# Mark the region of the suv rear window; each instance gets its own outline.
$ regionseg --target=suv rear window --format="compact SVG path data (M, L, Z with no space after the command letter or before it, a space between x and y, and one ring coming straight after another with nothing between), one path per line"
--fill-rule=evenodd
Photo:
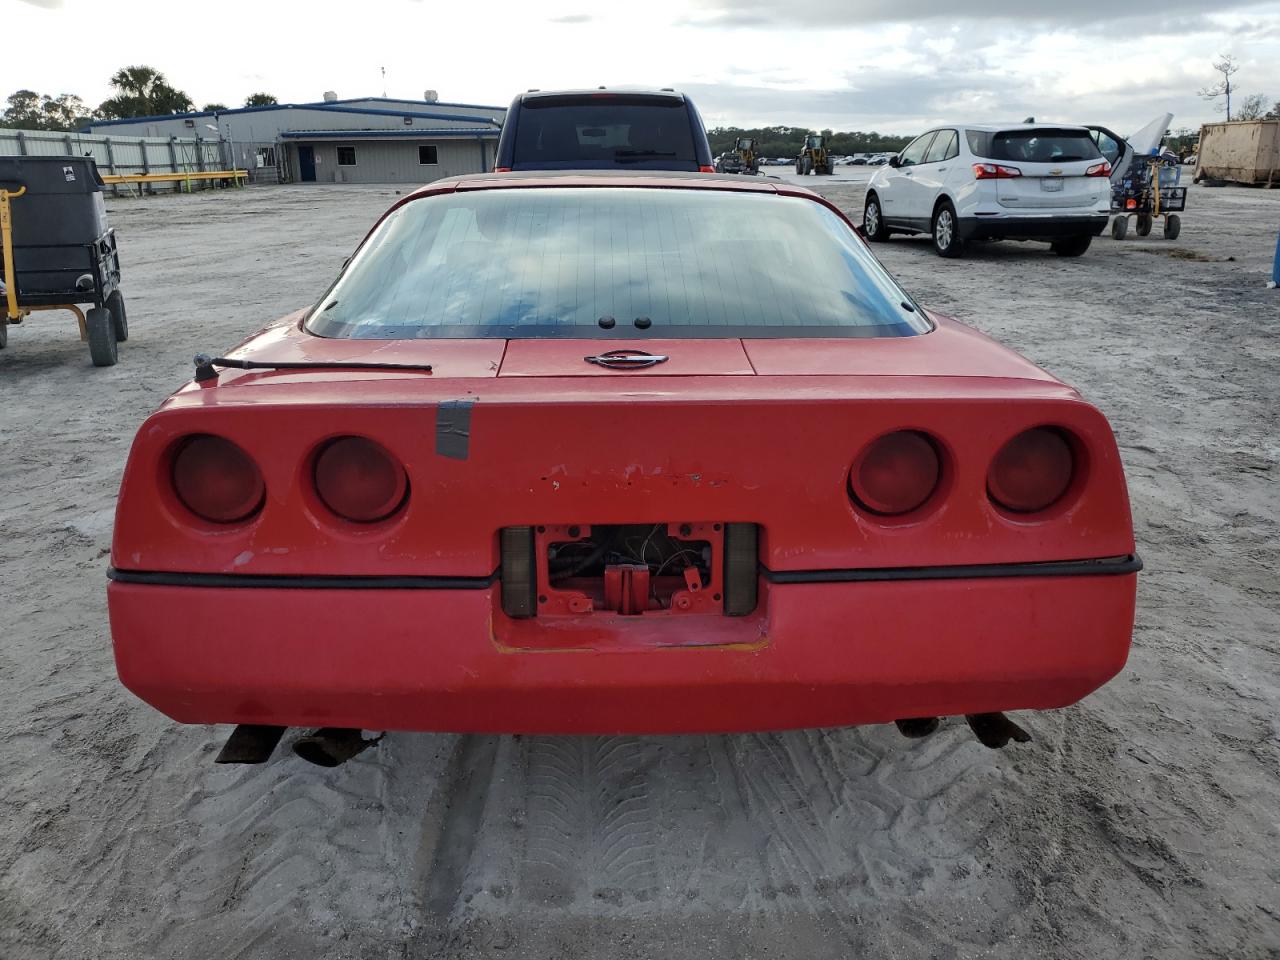
M361 339L469 338L596 338L635 335L634 318L650 317L649 335L660 337L897 337L927 332L931 326L840 217L814 199L732 191L605 187L492 189L423 196L402 204L381 222L309 317L306 329L319 336ZM615 317L613 332L599 323L600 317Z
M516 126L511 169L589 169L610 168L699 170L689 109L680 97L602 95L578 95L574 96L530 98L522 104Z
M1037 128L989 133L969 131L968 136L971 151L978 157L999 161L1047 163L1079 161L1100 158L1101 154L1087 130Z

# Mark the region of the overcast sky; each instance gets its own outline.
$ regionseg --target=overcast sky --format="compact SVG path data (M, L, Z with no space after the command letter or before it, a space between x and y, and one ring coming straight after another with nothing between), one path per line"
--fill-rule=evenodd
M1162 112L1174 112L1174 129L1221 117L1195 93L1215 79L1210 66L1220 53L1234 53L1242 66L1235 79L1241 95L1258 92L1280 101L1280 1L1186 0L1020 0L652 0L623 6L595 0L306 0L233 5L237 18L154 0L0 0L0 20L6 41L0 59L0 98L22 87L49 94L74 93L93 106L109 95L108 77L121 65L152 65L195 101L239 105L250 92L267 91L286 103L318 100L330 88L342 98L383 94L400 97L418 97L430 87L445 101L503 105L524 88L609 85L674 86L693 94L709 126L783 124L910 134L940 121L1037 119L1101 123L1127 134Z

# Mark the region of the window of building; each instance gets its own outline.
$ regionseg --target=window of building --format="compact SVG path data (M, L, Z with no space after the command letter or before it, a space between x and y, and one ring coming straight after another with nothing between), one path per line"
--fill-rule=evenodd
M435 145L420 145L418 149L419 165L433 165L438 163L437 148Z
M356 165L356 159L355 148L352 146L339 146L337 149L337 164L343 166L352 166Z

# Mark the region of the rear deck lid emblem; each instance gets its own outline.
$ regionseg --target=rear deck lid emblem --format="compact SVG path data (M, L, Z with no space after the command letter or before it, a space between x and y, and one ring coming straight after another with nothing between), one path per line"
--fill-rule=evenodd
M612 369L624 370L629 369L644 369L666 361L670 358L665 355L655 355L636 349L619 349L609 351L598 355L583 357L586 362Z

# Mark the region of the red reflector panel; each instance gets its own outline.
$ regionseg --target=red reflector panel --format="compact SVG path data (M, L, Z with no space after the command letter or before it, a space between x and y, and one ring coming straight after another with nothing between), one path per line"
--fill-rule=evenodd
M941 469L935 445L924 434L914 431L898 431L878 438L862 451L851 469L849 481L854 498L865 510L882 515L895 515L907 513L923 505L938 485Z
M247 453L230 441L213 435L197 435L186 440L173 458L172 483L179 500L196 516L213 523L230 523L246 519L261 508L265 495L265 485L259 469Z
M1034 513L1048 508L1064 494L1071 482L1074 469L1074 459L1069 441L1059 430L1041 427L1026 431L1010 440L995 457L988 471L988 494L995 503L1008 510L1020 513Z
M331 441L315 459L314 480L316 492L325 506L338 516L355 522L368 523L385 519L398 510L406 498L408 482L403 466L377 443L363 437L343 437Z

